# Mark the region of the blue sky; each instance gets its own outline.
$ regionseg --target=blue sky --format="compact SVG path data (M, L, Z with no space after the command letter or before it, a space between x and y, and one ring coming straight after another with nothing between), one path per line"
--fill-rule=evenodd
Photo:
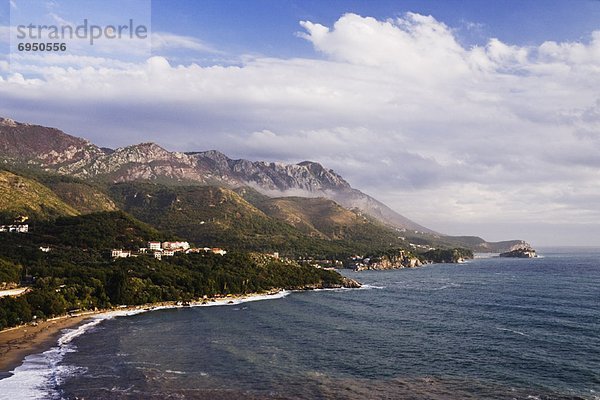
M331 26L342 14L350 12L383 20L400 16L409 11L432 16L454 28L458 37L464 45L483 45L491 36L516 45L538 45L546 40L563 41L584 40L598 25L600 18L600 0L502 0L492 1L470 0L391 0L332 0L328 1L302 0L205 0L201 1L179 0L137 0L119 2L120 6L114 9L104 7L102 1L92 0L47 1L43 0L20 0L36 16L46 11L42 3L56 3L54 8L63 12L65 19L75 15L128 14L127 8L141 8L139 4L151 4L152 24L153 30L194 37L230 55L257 54L273 57L318 57L311 44L294 36L300 30L299 21L308 20ZM224 62L222 57L187 53L182 55L203 63L215 63ZM0 23L8 25L10 14L10 1L4 0L0 10ZM5 45L4 52L9 51Z
M468 44L485 42L488 37L495 37L514 44L538 44L546 40L564 41L581 39L597 28L600 17L600 5L595 0L576 0L572 1L556 0L527 0L469 1L449 0L427 1L418 0L370 1L347 0L317 1L313 0L299 1L260 0L256 1L238 0L207 0L199 2L184 0L155 0L152 7L154 28L198 37L233 51L256 51L272 56L297 55L296 51L309 52L310 48L300 41L294 39L293 33L299 30L298 21L305 19L331 26L343 13L350 12L382 19L398 17L408 11L431 15L453 27L461 27L469 23L481 24L481 32L463 35Z
M311 45L295 36L295 32L301 31L298 21L308 20L330 26L343 14L349 12L380 19L395 18L409 11L432 16L457 30L457 36L466 45L484 44L491 36L515 45L538 45L546 40L569 41L585 39L597 27L600 20L600 2L596 0L506 0L490 1L438 0L434 1L410 0L376 1L340 0L323 1L313 0L300 1L256 0L206 0L198 2L185 0L154 0L152 4L153 28L198 38L209 44L230 54L252 53L273 57L318 57Z
M352 185L376 197L408 217L435 230L452 234L479 234L492 241L520 237L539 245L597 245L600 237L600 41L600 1L585 0L561 1L263 1L105 0L101 2L73 0L11 0L0 3L0 115L22 121L56 127L102 146L119 147L151 140L172 151L220 150L232 157L283 162L317 161L343 175ZM102 23L120 23L123 19L152 17L150 41L101 41L95 46L70 41L66 54L9 53L11 9L18 18L79 23L84 17Z

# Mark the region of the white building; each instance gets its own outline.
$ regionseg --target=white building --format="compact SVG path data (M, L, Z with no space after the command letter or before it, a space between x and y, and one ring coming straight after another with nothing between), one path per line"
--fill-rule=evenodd
M163 242L162 245L162 249L167 250L173 250L180 249L185 251L186 250L190 248L190 246L188 242Z
M162 252L162 256L169 257L174 256L175 252L172 250L163 250Z
M17 225L1 225L0 228L0 232L22 233L28 233L28 224L19 224Z
M154 252L154 258L160 260L161 260L162 257L162 253L158 251Z
M159 242L150 241L149 243L148 241L148 248L151 250L156 250L160 251L161 249L161 243Z
M131 256L131 251L125 251L121 249L113 249L111 254L113 258L126 258Z

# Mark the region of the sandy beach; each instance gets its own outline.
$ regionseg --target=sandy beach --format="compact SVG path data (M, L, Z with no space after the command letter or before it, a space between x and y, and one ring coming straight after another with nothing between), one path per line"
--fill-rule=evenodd
M5 373L11 371L22 364L25 357L30 354L41 353L56 344L62 330L66 328L73 328L82 323L94 314L91 313L74 316L65 316L45 321L38 322L37 326L31 325L27 325L0 331L0 373Z

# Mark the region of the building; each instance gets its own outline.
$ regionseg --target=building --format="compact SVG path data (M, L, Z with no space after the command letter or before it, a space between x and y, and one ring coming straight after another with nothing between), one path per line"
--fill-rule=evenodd
M22 233L28 233L28 224L23 224L21 225L16 225L15 228L15 232Z
M40 251L48 253L46 252L50 252L51 248L50 247L46 247L40 246L39 249Z
M227 253L225 250L218 248L212 248L211 250L213 254L218 254L223 256L224 255Z
M155 250L160 251L161 249L161 243L159 242L150 241L149 243L148 241L148 248L151 250Z
M175 252L176 251L170 250L163 250L162 252L162 256L166 257L170 257L174 256Z
M187 250L191 247L190 246L188 242L163 242L162 245L162 249L165 250L183 250L183 251Z
M121 249L113 249L111 254L113 258L126 258L131 256L131 251L125 251Z
M28 233L28 224L18 224L16 225L1 225L0 228L0 232L21 233Z
M160 260L162 259L162 253L159 251L155 251L154 254L153 253L155 259Z

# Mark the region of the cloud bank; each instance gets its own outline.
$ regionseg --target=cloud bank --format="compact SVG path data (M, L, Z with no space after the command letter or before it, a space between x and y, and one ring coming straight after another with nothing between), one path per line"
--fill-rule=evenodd
M316 51L315 58L284 59L242 56L236 66L180 64L158 54L142 64L123 63L109 58L90 60L58 60L52 55L34 61L22 56L0 64L1 113L12 118L52 125L104 145L117 147L151 139L171 150L218 149L237 157L295 162L307 159L318 161L346 177L351 184L381 199L398 211L433 229L454 233L481 233L492 239L518 237L523 226L569 225L569 239L531 228L527 233L544 243L578 241L600 232L600 108L600 31L592 32L585 41L558 43L549 41L532 47L515 46L491 37L485 46L464 47L450 27L430 16L408 13L399 19L382 20L351 14L343 15L330 27L302 20L299 38L310 42ZM192 50L218 52L195 38L176 38L162 32L158 38Z

